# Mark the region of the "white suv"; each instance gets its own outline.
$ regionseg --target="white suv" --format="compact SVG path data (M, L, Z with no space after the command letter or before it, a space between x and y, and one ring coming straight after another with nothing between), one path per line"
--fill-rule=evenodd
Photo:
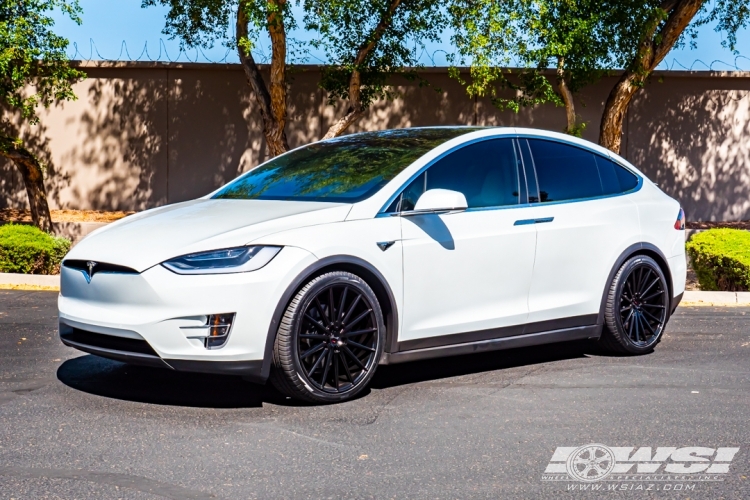
M638 355L654 348L685 289L684 214L681 207L627 161L589 142L556 133L528 129L441 127L362 133L307 145L268 161L204 198L142 212L96 231L72 249L63 264L59 303L60 337L65 344L106 358L179 370L241 375L262 384L270 377L275 386L290 396L316 402L344 401L363 390L380 364L579 339L599 339L608 349Z

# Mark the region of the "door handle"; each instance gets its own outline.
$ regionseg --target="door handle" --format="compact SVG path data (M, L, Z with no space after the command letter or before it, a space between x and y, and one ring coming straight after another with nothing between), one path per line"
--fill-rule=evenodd
M552 222L554 219L554 217L548 217L544 218L528 219L519 220L515 221L514 226L525 225L544 223Z

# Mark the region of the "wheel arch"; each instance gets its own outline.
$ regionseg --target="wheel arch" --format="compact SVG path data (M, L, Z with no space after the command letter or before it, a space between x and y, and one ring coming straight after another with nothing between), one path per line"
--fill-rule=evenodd
M280 322L287 307L297 292L313 277L331 271L346 271L361 277L372 288L381 306L386 324L386 339L384 352L394 352L397 346L398 330L398 310L396 301L391 289L383 275L370 263L360 258L347 255L337 255L323 258L304 269L292 282L282 295L275 309L268 329L261 372L261 379L266 380L270 373L273 354L273 346Z
M667 284L670 301L674 303L672 276L667 259L661 251L655 245L645 242L641 242L632 245L623 251L616 261L609 274L603 290L597 324L604 325L604 311L610 286L615 275L625 261L635 256L640 255L651 257L659 266L665 277Z

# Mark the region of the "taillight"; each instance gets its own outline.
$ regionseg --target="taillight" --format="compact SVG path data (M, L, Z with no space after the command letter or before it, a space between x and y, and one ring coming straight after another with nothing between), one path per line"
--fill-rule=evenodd
M684 209L680 208L677 219L673 227L677 230L685 230L685 216Z

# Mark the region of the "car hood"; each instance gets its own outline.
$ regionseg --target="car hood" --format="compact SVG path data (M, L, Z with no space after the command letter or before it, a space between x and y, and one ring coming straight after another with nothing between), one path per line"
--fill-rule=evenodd
M190 253L245 245L259 238L281 231L307 226L343 221L351 208L350 204L260 200L230 200L200 199L153 209L130 216L95 231L78 243L67 255L65 259L88 260L125 266L140 272L171 258Z

